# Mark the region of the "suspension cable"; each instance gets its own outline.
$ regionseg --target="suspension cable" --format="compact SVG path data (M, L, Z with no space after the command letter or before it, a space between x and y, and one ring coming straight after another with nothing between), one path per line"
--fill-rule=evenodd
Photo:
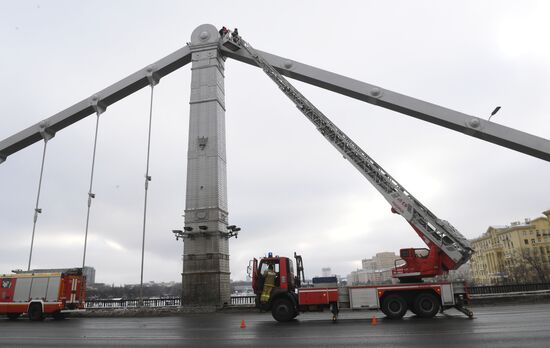
M87 211L85 230L84 243L83 255L82 266L82 270L84 273L85 262L86 258L87 244L89 225L90 214L92 199L95 198L95 194L92 193L93 183L95 164L96 152L98 135L99 123L100 115L105 111L105 107L100 104L99 97L95 96L92 100L92 106L96 113L96 122L94 140L92 159L89 188L88 192Z
M27 270L30 271L33 250L35 233L36 229L36 225L38 218L38 214L42 213L42 209L39 207L39 203L44 167L46 152L47 148L47 144L50 139L54 137L54 133L46 129L45 125L40 133L44 141L43 151L41 165L39 180L38 185L36 203L34 211L33 224L32 234L31 239L31 243Z
M150 67L147 70L147 76L151 88L150 97L149 119L148 130L147 150L146 159L146 167L144 191L144 198L143 221L142 237L141 260L140 278L140 282L139 305L142 306L143 304L143 283L144 261L145 240L146 228L147 207L148 195L149 182L151 181L151 177L149 174L150 157L151 137L152 122L153 112L153 108L154 86L158 84L159 78L154 72L154 68Z

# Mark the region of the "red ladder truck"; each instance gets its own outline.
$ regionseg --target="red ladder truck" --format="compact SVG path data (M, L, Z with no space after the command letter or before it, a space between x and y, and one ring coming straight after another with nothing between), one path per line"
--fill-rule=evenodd
M377 189L390 204L392 213L402 215L429 248L408 248L400 250L401 264L397 264L392 273L401 283L388 287L349 287L350 307L355 308L381 309L389 318L401 318L409 309L421 317L432 317L439 311L453 306L470 317L474 314L463 306L466 295L463 283L456 286L450 283L424 283L423 279L445 274L451 270L455 270L469 260L473 252L468 240L447 221L440 219L411 194L386 171L295 88L249 44L237 35L226 35L220 39L223 46L234 51L244 49L255 62L277 85L280 89L315 126L320 133ZM282 321L290 320L300 311L310 307L331 307L335 320L338 312L337 303L333 302L331 296L337 286L320 290L300 289L298 278L294 279L291 269L292 264L287 257L268 257L262 258L259 265L252 264L253 276L260 280L263 265L273 264L279 267L277 282L273 287L270 299L258 305L263 309L271 309L275 319ZM260 290L257 284L254 290L257 295ZM301 266L301 256L297 260ZM297 268L303 272L303 266Z
M358 309L381 310L389 319L401 319L408 310L422 318L430 318L441 312L454 307L471 318L474 314L465 307L469 298L463 283L439 282L423 282L358 286L351 286L339 289L336 277L312 278L313 285L305 285L303 264L301 256L295 253L296 265L296 273L294 273L294 263L290 258L282 256L274 256L270 253L267 257L252 260L248 268L249 274L252 278L252 284L253 290L256 295L256 307L263 311L271 311L274 318L278 321L284 322L293 319L301 312L331 310L333 322L337 319L341 305L345 303L352 309ZM261 296L265 289L264 274L271 265L276 275L267 300L263 301Z
M62 272L48 273L23 273L4 275L0 274L0 315L5 314L10 319L15 320L22 314L26 313L31 321L43 320L46 315L50 315L55 319L63 319L69 312L82 311L85 307L85 295L86 283L80 267Z

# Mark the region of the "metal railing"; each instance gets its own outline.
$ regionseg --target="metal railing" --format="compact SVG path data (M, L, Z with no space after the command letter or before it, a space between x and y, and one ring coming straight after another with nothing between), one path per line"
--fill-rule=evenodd
M143 303L140 307L140 303L139 299L110 299L90 300L86 301L86 309L114 309L133 308L144 307L151 308L166 307L181 306L181 298L176 297L174 298L148 299L143 299ZM230 301L230 305L235 306L253 306L255 303L255 295L247 295L245 296L231 296Z
M528 292L546 290L550 290L550 283L531 283L527 284L513 284L501 285L479 286L466 287L470 294L474 295L499 294L519 292Z
M550 283L532 283L528 284L515 284L501 285L479 286L471 286L466 288L471 295L478 295L482 297L485 295L491 295L511 293L526 293L546 290L550 291ZM86 309L109 309L136 308L140 307L139 299L108 299L104 300L88 300L86 303ZM173 307L181 305L181 298L176 297L174 298L148 299L144 299L142 307L154 308L163 307ZM230 305L233 306L251 307L255 305L255 295L248 295L240 296L232 295L230 299Z
M114 299L94 300L90 300L86 301L86 309L108 309L131 308L146 307L150 308L161 307L181 306L181 298L177 297L177 298L146 299L143 299L143 303L140 307L140 303L139 299Z
M235 306L254 306L255 304L255 300L256 296L254 295L248 295L244 296L231 296L230 303L230 305Z

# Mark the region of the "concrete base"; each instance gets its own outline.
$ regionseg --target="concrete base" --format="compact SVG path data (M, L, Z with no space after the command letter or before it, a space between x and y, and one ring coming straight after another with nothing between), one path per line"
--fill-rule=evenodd
M204 268L204 266L209 264L214 266L206 270L191 272L184 271L183 276L183 306L213 306L220 308L227 306L230 302L229 279L230 275L229 272L219 272L220 267L215 267L217 259L226 257L226 255L214 255L210 254L211 260L198 259L190 260L188 256L195 257L199 255L190 255L185 257L184 264L187 265L186 269L192 269L196 270L200 267Z

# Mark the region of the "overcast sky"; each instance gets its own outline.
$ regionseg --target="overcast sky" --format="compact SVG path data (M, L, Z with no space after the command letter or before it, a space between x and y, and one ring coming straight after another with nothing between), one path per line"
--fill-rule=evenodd
M256 48L486 119L497 104L503 108L491 121L550 139L550 21L550 5L543 1L399 1L276 1L0 1L0 108L1 116L0 140L64 109L184 46L194 29L202 23L239 28L240 34ZM230 242L232 279L245 279L248 260L268 253L291 256L294 250L303 255L307 278L319 274L324 266L343 276L361 266L359 261L382 251L397 251L403 247L423 247L423 243L401 216L391 214L389 205L369 183L327 142L259 69L228 59L225 79L229 222L243 227L239 238ZM298 82L294 85L437 216L449 221L469 239L481 235L490 226L539 216L550 207L550 163L425 122ZM144 89L110 107L101 117L87 257L87 264L96 268L96 281L119 284L140 283L141 237L149 89ZM180 281L182 242L174 239L171 229L182 228L185 205L186 159L188 133L190 70L189 65L162 79L155 91L149 206L144 281ZM32 267L68 267L81 265L93 134L96 119L89 117L60 132L49 142ZM0 167L0 273L27 266L42 147L40 142L12 155Z

